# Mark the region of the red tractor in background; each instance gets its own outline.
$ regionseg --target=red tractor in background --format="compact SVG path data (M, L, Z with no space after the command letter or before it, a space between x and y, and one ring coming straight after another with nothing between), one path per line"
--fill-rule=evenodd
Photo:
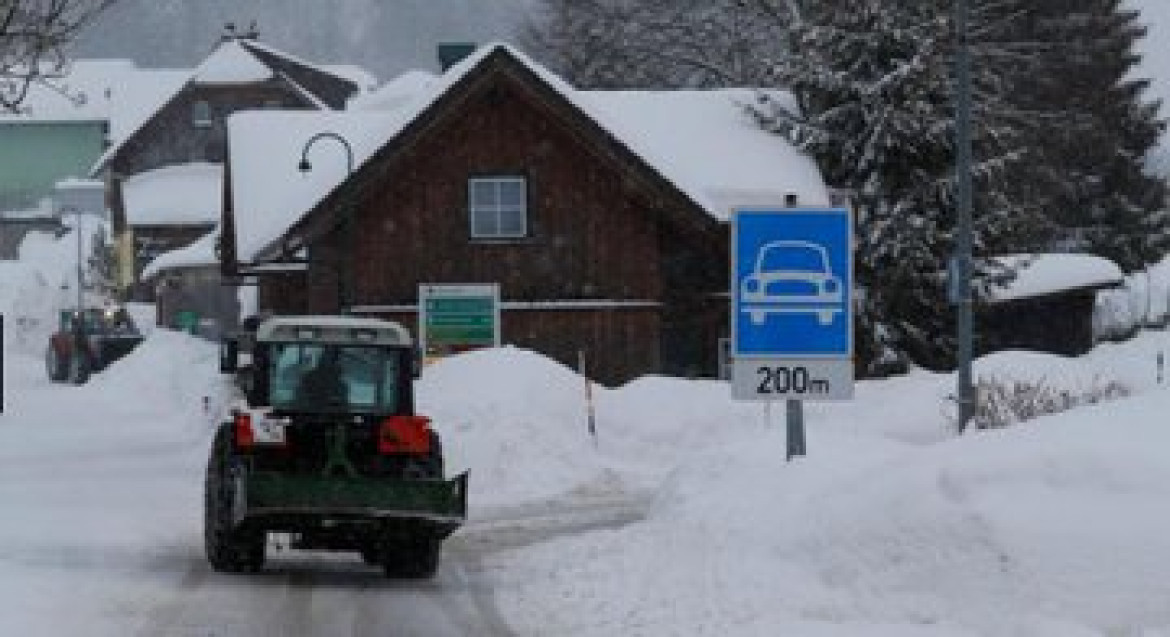
M55 382L69 382L75 384L84 384L91 374L103 370L111 363L132 351L144 339L125 309L88 308L82 311L66 310L60 312L58 328L50 337L45 357L46 371L49 379Z

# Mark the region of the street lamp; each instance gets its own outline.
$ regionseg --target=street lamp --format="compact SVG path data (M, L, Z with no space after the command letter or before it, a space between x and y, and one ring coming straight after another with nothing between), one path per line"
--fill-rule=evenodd
M956 270L958 359L957 389L958 401L958 424L959 434L964 431L974 413L976 399L972 385L973 315L971 292L972 231L971 126L971 64L968 37L969 0L955 0L956 70L956 154L958 221L956 249L954 260Z
M348 268L349 261L352 257L355 241L354 236L352 203L347 203L343 220L347 254L338 254L337 279L337 301L339 309L343 313L349 311ZM323 139L329 139L340 143L346 154L346 172L347 178L354 170L354 155L350 143L340 134L330 131L324 131L314 135L307 140L302 149L302 155L297 167L300 172L307 173L313 169L308 159L308 153L313 144Z

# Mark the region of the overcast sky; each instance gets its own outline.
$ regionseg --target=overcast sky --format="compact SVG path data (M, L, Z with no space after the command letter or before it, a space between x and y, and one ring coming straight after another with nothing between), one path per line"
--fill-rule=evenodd
M245 28L254 21L263 42L315 62L360 64L383 81L409 68L437 69L435 49L438 42L509 40L535 0L250 0L121 0L82 35L78 54L87 57L130 57L147 66L193 67L211 49L228 21Z

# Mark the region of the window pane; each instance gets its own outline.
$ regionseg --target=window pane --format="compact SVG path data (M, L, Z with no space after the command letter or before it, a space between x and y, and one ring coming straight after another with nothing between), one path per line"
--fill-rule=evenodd
M472 235L478 237L486 237L495 236L497 232L496 214L493 212L473 211L472 216Z
M499 234L506 236L524 236L525 232L525 216L522 210L515 209L501 211L500 216L500 223Z
M526 201L526 185L524 180L520 179L507 179L500 182L500 193L499 200L502 206L514 208L524 208Z
M496 186L493 181L484 179L473 179L470 183L470 191L469 195L471 208L476 209L495 205L498 200L496 190Z
M209 103L205 101L197 101L192 104L192 123L196 126L209 126L211 123L211 112Z
M395 354L378 348L291 343L274 345L271 351L269 396L271 405L279 409L318 411L394 411L397 398L392 388L397 369Z

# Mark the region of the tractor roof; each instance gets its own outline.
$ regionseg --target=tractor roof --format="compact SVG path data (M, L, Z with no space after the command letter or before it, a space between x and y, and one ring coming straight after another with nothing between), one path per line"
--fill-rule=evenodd
M413 344L409 332L398 323L379 319L345 316L324 315L320 316L297 316L273 317L265 320L256 328L256 341L274 341L317 342L341 344L409 346Z

